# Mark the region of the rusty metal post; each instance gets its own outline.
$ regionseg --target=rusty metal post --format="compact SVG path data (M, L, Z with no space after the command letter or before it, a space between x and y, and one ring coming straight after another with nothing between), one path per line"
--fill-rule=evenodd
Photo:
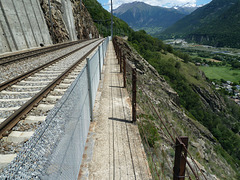
M118 54L117 50L116 41L115 43L115 50L116 56L117 58L117 52Z
M123 54L121 50L120 52L120 73L122 73L122 58Z
M119 52L120 52L118 44L117 46L116 44L117 48L117 53L118 65L119 63Z
M119 46L119 63L120 65L121 55L121 50Z
M116 45L117 53L117 58L119 62L119 50L118 45Z
M137 89L136 87L137 79L136 75L137 76L136 72L136 68L133 68L132 71L132 121L135 122L136 122L136 92L137 94L136 89Z
M116 45L115 40L114 38L113 42L114 48L116 52Z
M185 179L185 175L186 163L187 151L185 150L187 149L188 145L188 137L184 137L186 136L182 137L179 137L179 139L180 139L183 144L182 145L179 141L177 137L176 140L176 142L175 155L174 167L173 171L174 173L173 180L183 180ZM185 149L183 145L184 144L186 148L186 149Z
M126 59L124 55L123 62L123 78L124 84L124 88L126 88Z
M114 48L116 52L116 43L114 38Z

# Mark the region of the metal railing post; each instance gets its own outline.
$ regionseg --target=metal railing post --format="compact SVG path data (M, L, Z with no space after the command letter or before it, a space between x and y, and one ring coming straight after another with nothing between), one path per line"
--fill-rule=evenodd
M101 58L100 49L100 45L98 48L99 62L99 75L101 81Z
M186 161L187 153L186 149L183 147L183 143L187 149L188 145L188 137L180 137L178 138L182 141L180 143L177 137L176 139L175 152L175 158L173 172L174 173L173 180L184 180L185 178Z
M123 78L124 84L124 88L126 88L126 59L124 56L123 61Z
M92 122L93 120L93 106L92 99L93 101L92 94L92 90L91 77L91 73L89 61L90 61L89 58L86 59L87 63L87 71L88 85L89 99L90 114L90 118Z
M120 64L120 49L118 45L117 46L117 54L118 64Z
M114 40L114 48L116 55L117 58L118 56L118 55L117 52L118 54L116 44Z
M137 94L136 89L137 89L136 87L137 79L136 75L137 76L136 72L136 68L133 68L132 71L132 121L135 122L136 122L136 92Z
M103 64L105 64L104 58L105 60L104 50L106 43L106 38L102 45L102 54L103 60Z
M122 51L120 51L120 73L122 73L122 55L123 55Z

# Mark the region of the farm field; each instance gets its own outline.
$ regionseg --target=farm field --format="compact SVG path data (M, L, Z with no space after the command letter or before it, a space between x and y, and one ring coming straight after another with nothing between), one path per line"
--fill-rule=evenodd
M202 66L200 67L199 67L205 74L209 79L218 79L216 80L224 79L226 81L239 82L240 80L240 70L231 70L231 67L224 66L218 67L215 66L211 67Z

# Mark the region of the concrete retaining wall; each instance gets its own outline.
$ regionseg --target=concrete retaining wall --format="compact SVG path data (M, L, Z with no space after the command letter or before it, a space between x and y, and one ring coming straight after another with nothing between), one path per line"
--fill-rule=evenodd
M47 45L52 44L52 41L50 37L49 32L38 0L0 0L0 53L15 51L36 47L38 47L42 44Z
M63 18L67 28L69 34L70 40L77 40L76 30L75 25L75 21L73 15L73 11L72 4L70 0L61 0L61 1L63 8Z

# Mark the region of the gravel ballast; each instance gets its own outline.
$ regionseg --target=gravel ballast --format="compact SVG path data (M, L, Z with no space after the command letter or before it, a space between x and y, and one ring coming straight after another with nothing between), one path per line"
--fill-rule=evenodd
M33 136L26 142L21 144L15 144L11 143L1 142L0 149L0 153L7 154L5 151L7 149L12 149L7 153L18 153L16 158L5 168L0 171L0 179L44 179L48 176L49 170L50 160L49 158L53 152L54 153L56 147L65 132L66 126L69 122L69 118L68 117L72 116L71 111L75 108L76 104L76 96L70 93L77 93L73 90L76 83L76 79L70 86L64 95L62 92L56 92L52 91L49 95L59 95L59 96L63 95L62 98L58 101L54 108L50 112L46 112L36 109L36 108L29 113L29 115L40 116L47 116L46 120L41 123L36 123L29 125L24 124L20 121L17 126L13 128L13 130L20 131L35 131ZM58 63L58 67L54 66L48 69L49 72L62 70L66 70L66 64L73 64L79 57L83 56L90 47L84 48L85 50L74 54L68 57L69 60L68 63L60 62ZM6 95L0 93L0 98L20 98L16 95ZM47 104L51 104L55 101L44 99L43 98L43 102ZM21 97L27 98L30 96L21 94ZM29 78L29 81L34 81L34 78ZM36 83L30 83L27 85L36 85ZM81 96L80 91L77 91L79 97ZM17 91L23 91L19 89L13 89ZM52 80L52 78L48 77L47 80ZM24 83L19 82L19 85L23 85ZM87 82L85 82L81 85L86 85ZM96 43L90 46L93 47ZM36 75L37 78L41 77ZM53 169L54 172L54 166Z

